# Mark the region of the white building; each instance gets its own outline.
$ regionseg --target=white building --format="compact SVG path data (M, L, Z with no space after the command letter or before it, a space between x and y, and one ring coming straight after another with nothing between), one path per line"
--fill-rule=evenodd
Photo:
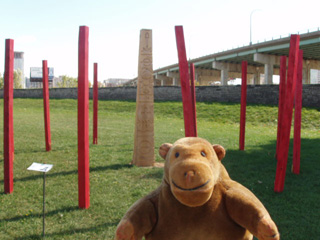
M14 52L14 70L18 70L19 69L22 73L22 79L21 85L22 83L22 88L26 88L26 83L27 82L23 81L25 79L24 72L24 52Z
M120 86L126 83L132 79L128 79L114 78L110 78L108 79L103 81L104 86L107 87L115 87Z

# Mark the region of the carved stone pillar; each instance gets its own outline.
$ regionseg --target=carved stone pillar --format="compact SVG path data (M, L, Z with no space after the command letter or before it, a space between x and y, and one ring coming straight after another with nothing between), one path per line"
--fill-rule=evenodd
M134 148L133 159L132 164L139 166L152 166L155 164L154 147L154 101L153 78L152 49L152 30L140 30L140 44L139 51L138 74L137 88L136 107L135 129L134 140Z

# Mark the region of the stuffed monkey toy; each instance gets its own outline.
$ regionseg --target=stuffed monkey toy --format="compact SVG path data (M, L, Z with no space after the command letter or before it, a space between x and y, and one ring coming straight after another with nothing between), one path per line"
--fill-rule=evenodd
M173 145L168 143L162 144L159 151L160 156L165 159L164 174L160 187L132 205L118 225L115 240L140 240L144 237L148 240L252 240L254 235L260 240L279 240L280 236L277 228L264 206L251 191L231 179L221 161L225 155L225 149L219 145L212 145L202 138L188 137L176 141Z

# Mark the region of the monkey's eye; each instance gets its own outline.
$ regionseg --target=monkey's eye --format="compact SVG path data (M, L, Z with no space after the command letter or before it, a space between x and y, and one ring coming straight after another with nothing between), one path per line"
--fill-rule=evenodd
M176 158L180 157L179 156L179 152L176 152L175 155Z
M201 155L204 157L206 157L206 155L204 151L201 151Z

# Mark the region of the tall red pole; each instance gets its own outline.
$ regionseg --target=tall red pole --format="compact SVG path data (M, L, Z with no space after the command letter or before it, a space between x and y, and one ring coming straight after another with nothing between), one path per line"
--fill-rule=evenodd
M286 91L285 102L283 112L283 117L281 125L280 142L278 157L276 174L274 190L276 192L282 192L284 188L285 177L287 164L289 147L290 141L290 133L292 118L294 97L296 81L298 60L299 45L300 35L291 35L290 43L289 56L287 78Z
M300 173L300 164L301 142L301 121L302 99L302 86L303 58L303 50L300 50L299 53L298 69L297 74L297 79L295 97L295 106L294 127L294 134L293 155L293 166L292 171L295 175Z
M96 63L94 63L94 77L93 94L93 144L98 144L98 83L97 76L98 64Z
M281 127L283 116L283 112L285 100L286 86L286 65L287 57L285 56L281 56L280 59L280 77L279 92L279 96L278 115L278 119L277 136L276 155L277 160L278 158L279 149L280 143L280 137Z
M193 120L195 125L194 130L195 131L194 136L197 137L197 132L196 109L196 100L195 83L195 70L194 63L192 63L190 64L190 68L191 86L191 91L192 107L193 107L192 112Z
M49 95L48 76L48 72L47 61L45 60L44 59L42 63L43 71L42 69L43 77L43 93L44 113L44 117L45 133L46 151L50 151L51 149L51 139L50 120L50 116L49 99Z
M240 127L239 144L239 148L240 150L244 150L245 146L245 131L246 119L246 115L247 89L247 61L243 61L242 64L242 75L241 94L241 104L240 123Z
M89 43L88 45L89 28L86 26L81 26L79 33L78 65L78 185L79 207L87 209L90 205L90 198L89 175L89 110L89 92L88 69L88 63Z
M5 63L4 86L4 192L9 194L13 192L13 172L14 150L14 144L13 121L13 82L14 60L14 40L10 39L6 39L5 46Z
M180 78L181 84L182 97L184 117L185 131L185 136L188 137L192 137L196 136L195 124L192 112L193 110L192 103L191 90L190 92L189 71L186 53L184 37L183 28L182 26L175 26L175 30L177 47L179 63Z

